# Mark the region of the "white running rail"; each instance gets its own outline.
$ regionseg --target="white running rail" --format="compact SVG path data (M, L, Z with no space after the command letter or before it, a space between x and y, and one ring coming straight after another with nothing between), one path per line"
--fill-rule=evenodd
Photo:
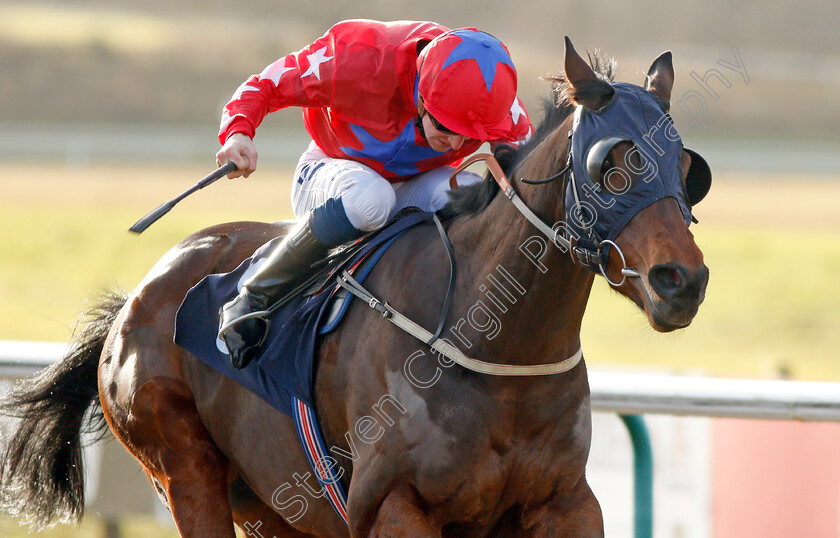
M589 372L593 410L618 413L623 415L644 414L659 414L766 419L840 422L840 383L775 380L754 380L607 372L595 370ZM30 376L60 359L65 349L65 344L0 340L0 378L16 378Z

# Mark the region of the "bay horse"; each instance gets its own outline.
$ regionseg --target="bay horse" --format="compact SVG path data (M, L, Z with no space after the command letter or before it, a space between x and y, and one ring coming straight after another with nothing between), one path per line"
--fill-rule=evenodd
M252 537L426 536L603 536L602 512L584 474L591 440L590 400L585 361L561 375L500 377L476 373L426 353L430 349L357 301L340 328L319 341L315 385L317 412L333 465L348 493L346 524L335 514L310 472L291 418L173 344L174 316L185 293L205 275L230 271L259 246L289 229L288 223L247 223L217 225L188 237L166 254L130 295L119 293L102 297L63 360L18 387L3 408L21 418L4 454L0 479L2 507L39 528L58 520L79 520L84 504L80 431L107 432L103 422L139 462L184 537L235 537L234 524ZM497 364L536 365L560 362L579 351L581 322L596 273L561 249L535 239L535 229L490 180L457 190L442 213L458 261L455 294L447 320L448 339L474 357ZM703 300L709 273L686 222L680 196L665 196L639 209L613 239L608 257L599 267L617 290L644 311L652 329L663 332L689 326ZM576 109L604 109L614 94L613 63L591 58L592 69L567 40L564 71L554 79L557 103L546 107L546 119L508 168L516 177L541 178L558 175L567 163ZM416 226L390 248L364 284L425 328L435 326L449 278L447 255L432 224ZM564 180L516 184L522 201L542 222L563 224L570 216L564 204L571 172ZM608 189L605 177L612 168L638 182L641 169L632 162L633 142L621 141L609 148L592 181ZM654 61L642 90L666 110L674 78L670 52ZM685 182L693 156L679 147L673 156L680 182Z

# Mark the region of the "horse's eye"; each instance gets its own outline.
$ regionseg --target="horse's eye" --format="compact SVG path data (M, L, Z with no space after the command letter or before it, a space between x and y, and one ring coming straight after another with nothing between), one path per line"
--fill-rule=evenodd
M599 179L602 179L614 166L612 158L608 156L604 160L601 167Z

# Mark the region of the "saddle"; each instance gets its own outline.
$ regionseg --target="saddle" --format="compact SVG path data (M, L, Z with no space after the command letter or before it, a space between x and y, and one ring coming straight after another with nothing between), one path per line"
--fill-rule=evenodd
M242 371L231 367L225 343L217 337L219 307L236 295L238 283L255 259L259 259L258 253L244 261L231 273L208 275L188 291L176 315L175 343L227 377L239 383L285 414L293 416L292 397L313 406L315 351L318 336L326 334L338 327L353 297L337 284L338 275L347 271L359 282L364 280L385 252L400 236L413 227L432 220L434 214L414 209L401 212L392 223L377 232L368 234L354 243L335 250L327 258L313 266L310 276L272 306L269 332L258 357Z

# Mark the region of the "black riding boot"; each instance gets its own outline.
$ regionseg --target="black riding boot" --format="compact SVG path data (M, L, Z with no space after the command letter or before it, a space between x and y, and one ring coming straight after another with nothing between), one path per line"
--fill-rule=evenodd
M301 278L312 264L325 256L331 247L320 242L315 236L310 226L311 214L295 226L283 240L267 255L267 259L255 274L245 282L239 294L221 308L219 336L226 342L232 364L237 369L244 368L254 357L265 339L269 325L265 311L284 293L288 292Z

